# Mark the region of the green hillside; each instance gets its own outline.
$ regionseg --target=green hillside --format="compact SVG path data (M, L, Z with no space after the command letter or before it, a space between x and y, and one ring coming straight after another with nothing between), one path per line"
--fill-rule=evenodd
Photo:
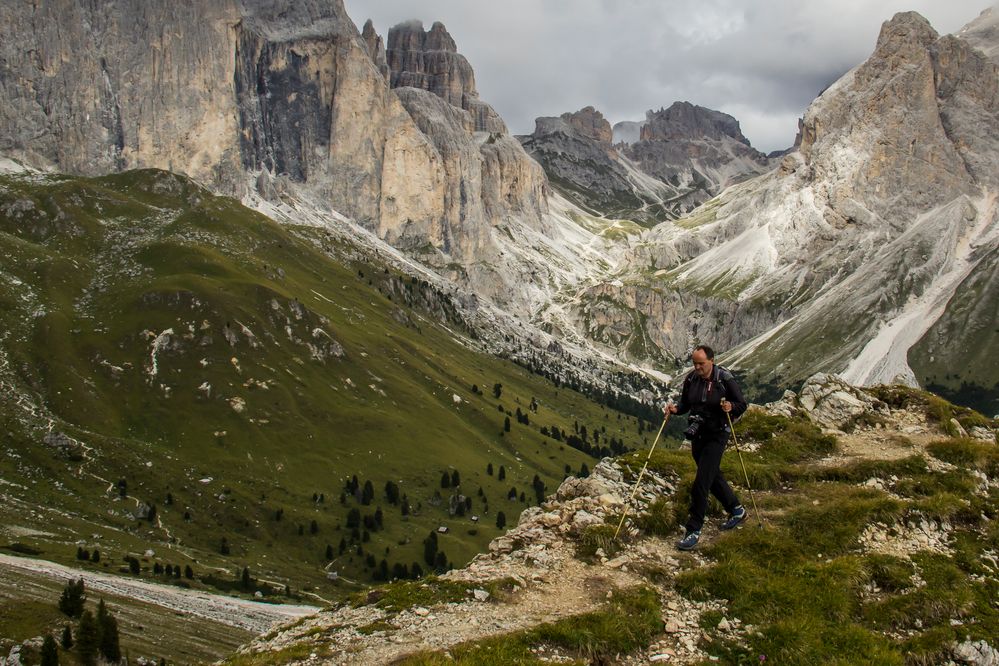
M588 430L587 444L638 447L644 438L636 421L512 364L457 343L452 332L461 322L433 286L364 260L365 255L319 228L287 228L170 173L148 170L92 179L32 175L0 177L0 381L3 388L0 472L0 544L35 552L47 559L75 563L78 548L101 550L102 560L88 566L117 571L131 554L139 558L142 576L153 578L156 565L192 566L194 577L183 584L227 587L246 566L255 582L240 591L284 594L284 586L330 599L377 579L384 559L389 572L416 562L426 572L423 541L432 529L449 527L438 539L439 561L462 565L496 536L498 511L513 525L522 509L536 502L534 475L552 492L567 472L593 465L595 459L541 432ZM459 492L471 500L465 515L449 516L449 497ZM441 487L444 473L459 477L460 490ZM346 521L355 508L362 522L354 536ZM400 502L390 504L385 485L396 484ZM375 495L368 505L360 501L369 480ZM346 481L357 475L358 493L345 493ZM425 313L450 318L447 329ZM402 495L412 510L403 516ZM155 506L153 520L140 516ZM327 581L326 569L341 576Z

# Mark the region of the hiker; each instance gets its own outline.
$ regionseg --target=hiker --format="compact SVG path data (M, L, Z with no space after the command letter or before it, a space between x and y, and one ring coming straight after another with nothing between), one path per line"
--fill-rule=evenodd
M679 405L669 403L665 409L672 414L690 414L684 436L691 441L691 453L698 467L691 491L691 502L684 536L676 546L682 550L691 550L697 545L707 509L709 492L715 496L729 514L729 518L719 528L723 530L733 529L746 518L746 511L720 471L720 463L730 434L729 417L734 421L746 411L747 404L731 372L713 363L714 351L706 345L698 345L692 353L693 369L684 379Z

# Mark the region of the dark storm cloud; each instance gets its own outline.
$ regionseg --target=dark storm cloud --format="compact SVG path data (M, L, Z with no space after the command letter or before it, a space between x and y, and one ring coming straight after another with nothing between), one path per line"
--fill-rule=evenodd
M344 0L349 14L359 26L369 17L384 37L391 26L409 19L444 23L473 67L480 96L495 107L515 133L531 133L537 116L556 115L592 104L612 122L642 119L647 109L658 109L680 99L730 113L741 122L744 134L761 150L768 151L791 145L799 116L821 90L871 55L882 23L898 11L919 11L941 33L955 32L988 5L988 0L888 0L877 3L860 0L821 1L761 0L508 0L505 4L480 0Z

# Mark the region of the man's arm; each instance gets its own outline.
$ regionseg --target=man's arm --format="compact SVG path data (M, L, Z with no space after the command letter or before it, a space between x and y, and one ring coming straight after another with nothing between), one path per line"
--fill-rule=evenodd
M674 405L670 411L674 414L684 414L690 411L690 406L687 396L688 388L690 383L686 377L681 388L679 400L678 404Z
M724 379L726 391L726 397L728 401L732 406L730 415L733 420L738 419L746 410L748 405L742 393L740 388L734 378Z

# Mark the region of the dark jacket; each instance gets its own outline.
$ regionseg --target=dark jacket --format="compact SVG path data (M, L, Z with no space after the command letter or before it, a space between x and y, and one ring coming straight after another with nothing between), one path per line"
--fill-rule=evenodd
M726 398L732 405L730 416L734 422L746 411L748 405L731 372L718 365L713 365L712 376L708 379L701 378L694 370L685 377L678 407L678 414L690 413L702 415L705 419L705 424L711 431L728 430L728 420L720 406L721 398Z

